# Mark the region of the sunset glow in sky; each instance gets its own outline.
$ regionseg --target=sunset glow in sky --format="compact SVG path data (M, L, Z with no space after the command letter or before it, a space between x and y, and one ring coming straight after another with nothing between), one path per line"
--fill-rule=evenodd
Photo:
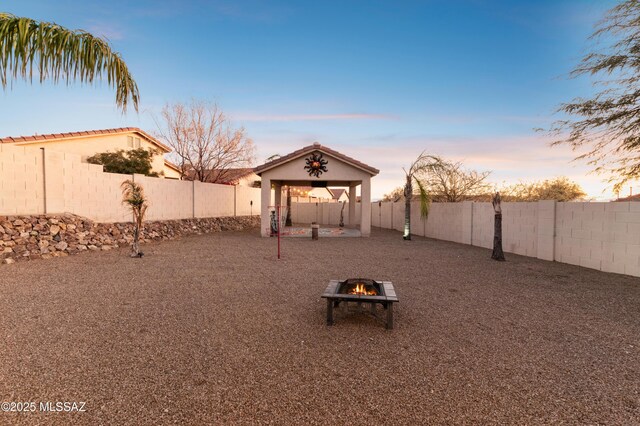
M187 101L193 98L217 102L238 125L244 125L258 148L257 166L272 154L285 154L316 141L382 170L372 182L374 199L403 183L403 169L423 151L462 161L469 168L492 171L490 180L499 184L566 176L580 183L592 198L604 200L614 197L599 176L588 174L590 166L570 160L576 155L566 148L549 148L547 138L533 129L550 125L559 104L593 92L589 79L571 80L566 76L591 45L586 41L598 19L616 2L605 0L566 0L496 1L488 0L364 1L178 1L4 0L1 10L40 20L52 21L69 28L80 28L108 38L116 51L121 52L141 90L141 110L122 114L115 108L115 91L104 84L94 86L15 83L0 95L0 137L135 126L152 133L157 129L153 118L166 102Z

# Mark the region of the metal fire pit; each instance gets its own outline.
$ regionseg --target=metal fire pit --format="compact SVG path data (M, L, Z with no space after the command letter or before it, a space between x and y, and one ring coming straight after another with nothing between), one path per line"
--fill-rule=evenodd
M371 306L371 312L375 314L375 308L376 304L381 304L386 311L386 329L393 329L393 304L399 301L396 295L392 282L388 281L376 281L369 279L359 279L335 280L331 280L329 284L322 295L322 298L327 298L327 325L334 325L333 314L334 308L339 306L341 302L369 303Z

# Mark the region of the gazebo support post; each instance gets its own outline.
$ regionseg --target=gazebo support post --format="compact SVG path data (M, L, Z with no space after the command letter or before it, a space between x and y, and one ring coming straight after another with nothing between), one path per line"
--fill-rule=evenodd
M271 204L271 183L270 179L266 179L263 177L261 181L261 234L264 238L270 236L270 228L271 230L269 211L269 207Z
M349 188L349 211L348 224L351 228L355 227L356 223L356 205L357 201L356 190L357 183L351 182Z
M367 178L362 181L361 186L361 214L360 229L362 237L369 237L371 232L371 182L370 178Z

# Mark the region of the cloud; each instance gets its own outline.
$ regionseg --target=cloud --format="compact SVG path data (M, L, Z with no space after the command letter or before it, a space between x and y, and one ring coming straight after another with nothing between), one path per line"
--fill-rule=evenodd
M276 114L272 115L268 114L235 114L233 118L242 121L272 121L276 122L307 121L341 120L392 120L397 118L393 116L382 114L356 113L344 113L340 114Z

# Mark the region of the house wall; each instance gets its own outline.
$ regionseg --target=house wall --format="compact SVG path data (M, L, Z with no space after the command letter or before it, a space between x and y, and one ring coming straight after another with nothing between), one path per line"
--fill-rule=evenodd
M255 182L260 182L261 180L260 176L254 173L252 173L239 179L237 185L248 187L254 187Z
M349 200L348 196L347 191L346 191L342 193L338 199L334 199L331 201L336 202L348 202Z
M159 150L158 146L153 144L135 132L110 134L75 137L66 139L52 139L44 141L24 142L20 142L8 144L14 146L20 146L31 149L45 148L49 151L54 151L75 154L81 157L81 161L86 163L87 158L98 153L107 152L114 152L118 150L130 150L136 148L128 145L128 136L132 136L135 139L140 138L140 148ZM173 177L177 173L164 165L164 153L153 156L152 167L153 171L158 173L163 172L169 174Z
M122 193L120 185L128 178L142 184L149 202L146 220L163 220L251 215L259 215L260 189L254 188L155 178L139 175L122 175L102 172L102 166L81 162L80 155L47 149L42 150L0 143L0 215L20 215L72 213L99 222L125 222L131 220L131 214L121 203Z
M164 176L165 178L174 179L181 179L181 173L172 168L164 164L163 166Z
M308 196L317 198L322 200L323 201L328 202L332 199L332 195L331 194L328 190L327 188L312 188L309 192Z

